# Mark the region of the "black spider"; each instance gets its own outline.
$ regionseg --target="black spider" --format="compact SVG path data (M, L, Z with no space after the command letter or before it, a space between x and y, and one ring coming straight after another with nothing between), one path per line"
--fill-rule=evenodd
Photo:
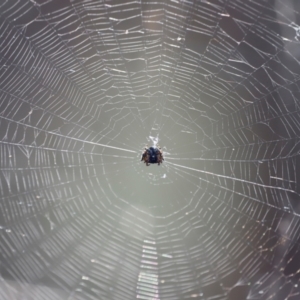
M144 148L144 151L142 155L141 161L145 161L143 162L148 166L151 164L156 164L156 162L159 166L163 161L164 160L163 156L163 152L162 152L160 147L157 148L151 147L147 148ZM146 147L148 147L147 145Z

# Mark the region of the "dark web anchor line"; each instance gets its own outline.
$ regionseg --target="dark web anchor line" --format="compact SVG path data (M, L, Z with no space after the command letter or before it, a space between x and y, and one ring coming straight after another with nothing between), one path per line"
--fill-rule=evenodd
M281 190L289 192L296 194L300 196L298 193L292 190L280 187L275 186L271 186L245 180L229 176L222 175L211 172L209 172L193 168L177 164L166 161L165 163L172 165L176 167L187 169L193 171L218 177L222 178L229 179L236 181L243 182L245 183L263 187L263 188L267 188Z

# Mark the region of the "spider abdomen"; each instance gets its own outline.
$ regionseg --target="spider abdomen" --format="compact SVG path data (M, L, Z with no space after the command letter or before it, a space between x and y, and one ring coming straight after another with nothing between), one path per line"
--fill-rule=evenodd
M164 159L163 160L163 155L161 150L160 148L148 147L150 148L145 148L145 150L142 156L142 158L141 160L145 162L148 167L149 165L150 164L156 164L160 165Z
M150 156L149 163L157 163L158 161L158 149L156 149L152 147L151 147L148 149L150 153L149 152Z

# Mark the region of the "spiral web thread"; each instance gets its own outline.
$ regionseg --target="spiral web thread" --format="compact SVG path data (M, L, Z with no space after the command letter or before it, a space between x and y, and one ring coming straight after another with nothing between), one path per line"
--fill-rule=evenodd
M9 0L0 2L0 196L0 254L1 260L0 299L192 299L300 299L299 224L300 202L299 173L300 129L299 117L300 73L299 58L300 20L298 1L190 0L147 1L71 0L48 1ZM158 144L163 148L165 160L161 166L146 167L140 160L143 147Z

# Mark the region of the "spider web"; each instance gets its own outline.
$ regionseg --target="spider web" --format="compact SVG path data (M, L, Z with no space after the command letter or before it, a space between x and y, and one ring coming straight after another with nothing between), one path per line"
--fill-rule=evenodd
M299 51L300 27L299 5L297 1L189 0L148 1L2 0L0 6L0 160L0 213L1 299L199 299L230 300L257 299L292 300L300 298L299 229L300 198L299 175L299 110L300 80ZM145 144L162 147L165 160L161 166L153 165L147 167L140 160Z

